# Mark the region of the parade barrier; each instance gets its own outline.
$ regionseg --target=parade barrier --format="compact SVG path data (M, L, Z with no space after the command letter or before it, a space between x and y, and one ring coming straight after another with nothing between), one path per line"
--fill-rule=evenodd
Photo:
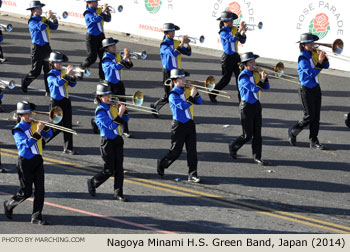
M181 28L177 35L188 35L195 38L205 37L203 43L195 43L199 47L222 50L219 35L219 21L216 20L225 9L234 12L240 17L235 22L242 20L249 24L256 25L249 27L253 30L247 32L247 41L244 45L240 45L240 52L253 51L262 57L287 61L296 62L299 54L298 41L301 33L310 32L319 36L322 43L330 43L339 38L343 40L345 45L342 55L350 56L350 31L350 16L346 14L350 8L350 1L332 0L328 1L312 0L308 1L298 0L292 1L262 0L205 0L197 1L175 0L122 0L114 1L108 0L99 2L100 4L109 3L116 11L112 15L112 21L106 24L104 29L138 36L162 40L163 36L162 25L167 22L173 22ZM60 15L67 11L68 15L64 22L86 26L83 15L86 5L85 0L63 0L57 1L47 0L42 2L46 4L44 11L51 10ZM30 12L25 10L29 7L30 0L4 0L1 10L11 13L29 16ZM331 58L331 68L350 72L350 61L337 58ZM256 26L259 22L263 22L263 28L259 30ZM122 12L117 10L122 6Z

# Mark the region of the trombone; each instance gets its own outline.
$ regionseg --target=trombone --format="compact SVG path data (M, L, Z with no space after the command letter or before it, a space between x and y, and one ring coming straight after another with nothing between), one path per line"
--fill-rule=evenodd
M116 11L114 7L108 5L107 8L107 12L114 13L116 13ZM117 12L122 12L123 10L123 6L121 5L119 5L117 9L119 11ZM100 5L97 7L103 9L104 6L102 5Z
M126 105L132 109L149 113L158 114L160 113L152 110L154 109L143 106L142 106L144 98L142 91L136 91L133 95L129 96L123 95L112 95L111 99L109 100L113 103L118 103ZM120 101L120 98L131 99L132 101L132 103L128 103L126 102Z
M48 116L51 123L47 121L41 120L40 120L34 116L30 117L31 120L43 123L45 126L62 131L76 135L77 135L77 132L74 130L56 124L58 123L62 120L63 116L63 112L61 108L57 106L55 106L48 112L32 111L32 114L35 115L39 115ZM14 113L13 118L14 119L18 118L17 117L17 113Z
M3 31L11 32L13 29L13 28L12 24L6 24L8 25L2 24L0 24L0 30Z
M83 73L85 77L89 77L91 74L88 68L86 68L84 69L79 66L74 66L73 69L74 76L78 77L82 76L81 74ZM62 69L66 71L67 71L68 66L63 66Z
M299 84L298 79L297 77L290 75L285 74L284 71L284 65L282 62L278 62L274 67L268 66L260 63L256 63L256 66L254 67L254 71L258 72L262 69L259 69L259 67L263 69L264 69L264 71L268 73L273 73L272 77L283 80L288 81L292 83ZM269 70L270 71L266 71L265 69ZM287 78L284 77L289 77Z
M191 43L196 44L198 40L200 43L204 43L205 39L204 35L201 35L199 38L195 37L188 37L188 38L185 42L186 44L187 42L187 44L191 42ZM184 35L178 35L174 37L178 40L181 40Z
M14 89L15 87L15 81L13 80L8 81L2 80L0 78L0 88L6 89L4 88Z
M245 22L245 30L254 30L254 27L256 27L260 30L263 28L263 22L259 21L261 22L258 22L258 24L246 24ZM241 25L239 24L233 24L233 26L238 27ZM249 29L249 27L253 27L252 29Z
M140 59L144 60L147 59L148 56L146 51L144 50L141 52L135 52L133 51L129 52L130 56L130 58L136 59ZM120 51L118 53L122 56L120 57L124 57L124 51Z
M214 88L216 83L215 82L215 78L212 76L208 76L206 80L207 81L202 81L186 80L186 85L191 85L197 88L198 88L198 92L200 92L210 94L214 94L218 96L224 97L229 99L232 97L229 95L225 95L221 93L227 93L227 92L220 90L218 90ZM172 81L169 77L164 83L165 86L169 86L172 87Z
M328 55L327 53L328 56L336 58L341 60L350 61L350 57L348 56L340 55L342 52L344 47L344 43L341 39L337 39L332 43L320 43L314 42L314 49L317 51L320 46L331 48L333 55Z

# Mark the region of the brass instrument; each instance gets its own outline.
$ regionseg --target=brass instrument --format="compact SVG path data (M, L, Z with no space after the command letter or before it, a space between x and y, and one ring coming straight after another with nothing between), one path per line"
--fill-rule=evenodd
M327 56L334 57L334 58L346 61L350 61L350 57L348 56L341 55L344 47L344 43L341 39L337 39L332 43L322 43L314 42L314 50L319 51L323 51L318 48L321 46L331 48L332 52L331 53L333 54L327 54Z
M45 126L62 131L67 132L72 134L77 135L77 132L74 130L56 124L58 123L62 120L63 116L63 112L61 108L57 106L55 106L49 112L31 111L32 115L37 115L48 116L51 123L47 121L38 119L34 116L30 117L31 120L39 122L45 124ZM15 112L12 118L16 120L17 119L17 115Z
M7 81L3 80L0 79L0 88L6 89L5 88L13 89L15 88L15 84L14 80Z
M107 10L107 12L114 13L116 13L116 11L114 7L108 5ZM122 12L123 10L123 6L121 5L119 5L117 9L119 11L117 12ZM100 5L97 7L103 9L104 6L102 5Z
M224 97L229 99L232 97L229 95L225 95L221 93L227 93L227 92L220 90L218 90L214 88L216 83L215 82L215 78L212 76L208 76L206 80L207 81L199 81L189 80L185 80L187 87L190 85L195 87L199 90L197 91L200 92L210 94L214 94L218 96ZM169 86L171 87L173 86L172 81L171 79L167 79L164 83L165 86Z
M130 56L130 58L136 59L140 59L144 60L147 59L148 56L146 51L143 50L142 52L135 52L133 51L129 52ZM124 57L124 51L120 51L118 53L122 56L120 57Z
M153 110L153 109L148 107L142 106L144 98L142 91L136 91L132 96L120 95L112 95L111 99L109 100L113 103L118 103L126 105L130 108L136 110L145 112L149 113L158 114L160 113ZM126 102L120 101L120 98L131 99L132 101L132 103L128 103Z
M188 37L188 38L185 42L186 44L191 43L196 44L198 40L200 43L204 43L205 39L204 35L201 35L199 38L195 37ZM182 40L182 37L185 35L178 35L174 37L178 40Z
M254 30L254 28L250 29L248 28L251 27L258 27L258 28L260 31L263 27L263 22L259 22L258 24L246 24L245 22L245 30ZM233 26L238 27L240 27L240 24L233 24Z
M0 24L0 30L3 31L11 32L13 29L13 28L12 24L6 24L8 25L2 24Z
M91 74L88 68L83 69L79 66L73 66L73 70L74 76L79 77L81 76L81 73L83 73L85 77L89 77ZM66 68L68 68L67 66L63 66L62 69L66 71L69 70Z
M59 19L60 21L63 17L63 19L67 19L68 17L68 13L67 11L63 11L61 15L57 15L57 13L55 12L51 12L51 16L50 16L49 20L54 21ZM48 14L48 11L46 11L41 13L45 16L49 15Z
M292 76L293 75L288 75L284 73L284 65L282 62L278 62L274 67L268 66L260 63L256 63L256 66L254 67L254 71L261 72L259 71L263 70L267 73L271 73L273 74L272 77L290 82L294 83L299 84L298 77ZM263 69L260 69L261 68ZM270 71L267 71L268 70ZM286 78L287 77L289 78Z

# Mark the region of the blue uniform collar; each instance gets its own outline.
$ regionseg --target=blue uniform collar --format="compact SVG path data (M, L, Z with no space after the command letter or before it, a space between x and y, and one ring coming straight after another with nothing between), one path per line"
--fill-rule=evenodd
M251 77L252 75L253 77L253 72L246 69L245 69L240 73L245 74Z
M171 44L175 42L174 41L173 39L170 39L166 37L164 40L164 42L167 42Z
M175 85L172 91L173 91L179 94L180 95L184 93L184 89L179 87Z
M32 16L31 19L33 19L37 21L41 21L42 19L42 17L40 16Z
M115 58L115 54L109 52L105 52L105 57L111 58L113 61Z
M52 73L56 75L61 74L61 70L56 69L52 69L51 68L50 73Z
M232 32L232 28L231 28L227 26L222 26L221 28L221 32L222 31Z
M300 56L303 56L309 59L312 57L312 53L311 52L307 50L303 50L300 54Z
M97 10L93 8L89 7L87 7L87 10L93 13L96 13Z

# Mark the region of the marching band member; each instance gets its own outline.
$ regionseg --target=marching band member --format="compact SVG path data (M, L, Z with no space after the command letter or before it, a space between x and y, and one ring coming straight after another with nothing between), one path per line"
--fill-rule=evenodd
M32 70L22 79L21 86L23 92L27 92L27 89L31 82L37 78L40 75L42 67L44 72L44 80L46 93L47 97L49 94L49 90L47 80L47 74L50 70L49 68L49 64L46 60L49 56L51 52L51 48L49 43L50 39L50 30L57 30L58 26L58 22L56 18L53 22L49 20L51 16L51 11L48 11L48 17L42 17L42 7L46 5L38 1L31 1L30 7L26 9L31 11L31 17L28 22L33 46L31 52Z
M197 170L198 158L197 160L196 133L195 124L193 118L193 104L202 104L202 99L194 86L186 85L185 80L185 76L190 76L182 69L172 69L170 76L172 83L176 86L169 92L169 102L173 117L173 120L171 134L171 147L166 155L159 160L157 160L157 172L162 178L164 175L164 169L168 168L181 154L184 144L186 144L187 156L187 161L189 169L188 174L188 181L196 183L200 183L200 178L198 177Z
M104 162L104 166L101 172L98 173L93 177L87 181L88 187L88 191L91 196L96 196L96 189L114 174L114 199L120 201L127 201L123 193L123 183L124 179L123 162L124 155L123 150L124 141L120 134L120 130L119 126L123 123L123 114L126 109L126 105L120 105L119 112L116 106L111 104L111 93L112 95L111 87L105 83L101 83L97 85L96 92L96 100L98 105L95 111L95 117L96 123L100 130L101 142L100 150L101 152L101 156Z
M310 132L309 134L310 148L317 149L325 149L325 146L319 143L318 137L320 120L321 102L321 89L319 84L320 78L320 70L329 68L329 62L324 51L320 51L316 52L314 49L314 42L318 40L318 36L309 33L301 34L300 41L298 41L300 50L300 55L298 59L298 69L297 69L301 86L299 90L303 108L304 115L303 119L295 124L292 128L288 129L288 136L290 145L295 146L296 144L296 137L303 129L309 125Z
M0 63L3 63L7 61L7 58L4 57L3 52L1 45L0 46ZM2 31L0 28L0 43L2 42L4 38L3 37Z
M34 195L33 210L30 223L44 225L48 224L42 217L42 213L44 202L44 196L45 192L44 185L44 171L42 153L42 137L52 137L52 132L50 128L45 127L44 123L33 121L31 118L32 112L35 108L35 104L25 101L17 102L17 107L18 123L12 130L18 151L18 160L17 167L20 183L19 191L11 199L4 202L4 209L6 217L9 219L13 219L13 209L32 195L32 189L33 183L35 188Z
M182 38L181 42L177 40L174 40L175 32L176 30L180 30L180 28L172 23L165 23L163 26L164 36L163 40L160 46L160 55L162 63L163 71L163 83L170 78L170 70L182 67L181 66L181 54L191 56L191 48L189 44L185 48L186 41L188 40L188 36L184 35ZM149 106L154 109L154 112L158 112L168 101L168 95L171 88L168 86L164 86L165 93L163 97L158 100L153 104ZM152 113L153 117L157 118L159 115Z
M0 112L5 112L5 110L2 105L2 100L4 96L4 92L2 88L0 86Z
M122 60L120 54L116 52L116 44L119 41L112 38L107 38L102 41L102 45L105 51L102 61L102 67L104 72L105 80L110 86L113 95L118 95L125 96L125 88L124 84L121 79L122 77L122 68L129 69L134 66L131 60L129 52L127 48L124 49L124 55ZM122 135L128 138L131 137L128 126L129 117L127 109L123 115L123 119L124 123L121 124L123 131ZM96 133L97 129L96 123L92 122L93 128ZM120 101L126 102L126 98L120 98Z
M241 97L239 93L238 82L238 77L240 73L239 65L240 59L238 52L238 41L243 45L246 41L246 37L245 33L246 31L245 22L241 21L239 28L233 26L233 21L239 17L234 13L225 11L221 13L221 17L216 20L220 20L219 30L220 38L223 48L223 53L221 61L222 73L223 75L219 82L215 84L215 89L220 90L224 89L229 83L231 79L233 73L235 74L237 91L238 91L238 98L240 102ZM217 103L215 92L213 90L213 94L209 94L210 101L213 103Z
M50 108L57 106L61 108L63 112L63 116L62 120L61 125L67 128L72 129L72 110L71 101L69 97L68 91L68 87L75 87L77 83L76 78L73 74L73 66L68 64L67 71L62 70L62 63L68 61L68 57L60 52L56 51L55 52L51 52L49 60L50 70L47 79L50 91ZM67 132L63 132L64 140L64 148L63 153L73 155L78 153L73 149L73 135ZM53 131L53 136L45 142L47 143L52 140L55 136L62 131L55 129Z
M263 165L267 165L267 162L261 159L262 151L262 139L261 135L262 119L262 109L259 100L259 93L261 89L269 89L270 87L267 76L267 74L263 71L259 69L257 73L255 59L259 57L251 52L248 52L241 55L241 61L245 69L240 74L238 78L238 87L241 98L240 105L241 122L243 134L235 140L229 143L229 152L233 159L237 159L237 151L246 143L252 139L252 147L253 159L256 164Z
M87 4L87 8L84 13L85 22L87 27L86 44L88 55L87 57L81 65L83 69L87 68L95 62L98 54L100 60L99 65L99 76L100 80L104 80L104 74L102 68L102 63L103 51L98 50L102 47L102 42L105 37L103 26L104 26L104 22L111 22L111 14L108 9L108 4L104 4L103 9L98 8L98 0L86 0ZM83 74L82 72L80 78L83 79Z

